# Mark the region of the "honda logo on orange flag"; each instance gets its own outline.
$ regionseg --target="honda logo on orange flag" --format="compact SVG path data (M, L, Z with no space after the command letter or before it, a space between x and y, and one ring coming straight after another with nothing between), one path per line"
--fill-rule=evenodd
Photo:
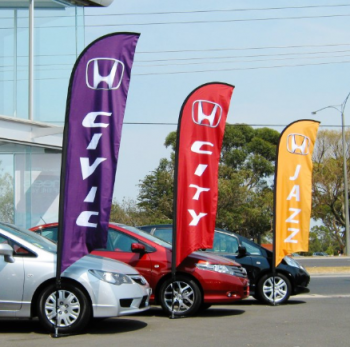
M275 180L275 207L274 212L275 226L274 239L275 267L281 262L284 256L294 252L308 251L312 193L312 154L317 132L319 126L319 122L311 120L299 120L287 126L281 134L277 151L277 156Z
M191 93L184 102L180 113L177 137L175 168L173 249L172 272L175 273L175 266L179 265L186 256L201 248L212 248L214 234L218 195L218 167L227 115L234 86L228 84L215 82L202 85Z

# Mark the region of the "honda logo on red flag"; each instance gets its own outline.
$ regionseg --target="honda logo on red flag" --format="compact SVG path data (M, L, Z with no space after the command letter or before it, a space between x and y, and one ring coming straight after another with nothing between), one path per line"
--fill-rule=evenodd
M199 125L208 126L214 128L218 126L220 122L222 114L222 108L219 104L212 102L204 100L198 100L193 103L192 116L194 123Z
M213 243L218 193L218 167L229 105L234 87L223 83L209 83L198 88L190 94L182 107L179 119L175 167L174 221L173 254L173 264L177 265L188 255L194 251L203 248L211 248Z

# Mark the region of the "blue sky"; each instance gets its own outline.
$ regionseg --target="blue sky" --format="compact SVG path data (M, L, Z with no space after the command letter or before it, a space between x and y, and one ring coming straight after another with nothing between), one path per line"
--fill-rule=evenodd
M285 126L298 119L319 119L323 127L341 127L341 116L333 109L328 109L312 117L311 112L329 105L338 105L343 102L350 91L350 2L343 0L336 1L286 0L273 1L249 0L244 1L226 0L180 0L172 2L161 0L116 0L107 8L85 9L86 44L103 35L114 32L137 32L141 34L137 47L126 109L114 195L117 201L137 198L139 181L157 167L161 158L169 156L170 151L164 147L164 141L169 132L175 130L182 104L189 93L202 84L215 81L225 82L235 85L227 123L245 123L254 126L266 126L282 131ZM129 123L166 123L164 125ZM346 125L349 112L345 109Z

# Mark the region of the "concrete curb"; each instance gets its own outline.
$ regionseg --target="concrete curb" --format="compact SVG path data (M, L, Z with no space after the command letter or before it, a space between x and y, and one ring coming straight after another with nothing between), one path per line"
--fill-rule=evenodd
M350 267L305 267L306 270L310 275L315 274L350 274Z

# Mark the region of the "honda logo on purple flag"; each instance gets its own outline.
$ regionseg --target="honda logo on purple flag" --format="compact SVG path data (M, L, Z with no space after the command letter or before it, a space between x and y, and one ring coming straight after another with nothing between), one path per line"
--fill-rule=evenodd
M119 88L123 77L125 67L123 62L115 59L105 58L96 58L91 60L87 63L86 70L86 82L88 87L92 89L105 90L111 90Z
M108 228L122 129L132 65L139 34L131 33L117 33L102 37L87 47L77 60L71 77L67 102L67 106L63 145L59 219L59 229L57 273L61 273L73 263L96 248L104 248L107 242Z

